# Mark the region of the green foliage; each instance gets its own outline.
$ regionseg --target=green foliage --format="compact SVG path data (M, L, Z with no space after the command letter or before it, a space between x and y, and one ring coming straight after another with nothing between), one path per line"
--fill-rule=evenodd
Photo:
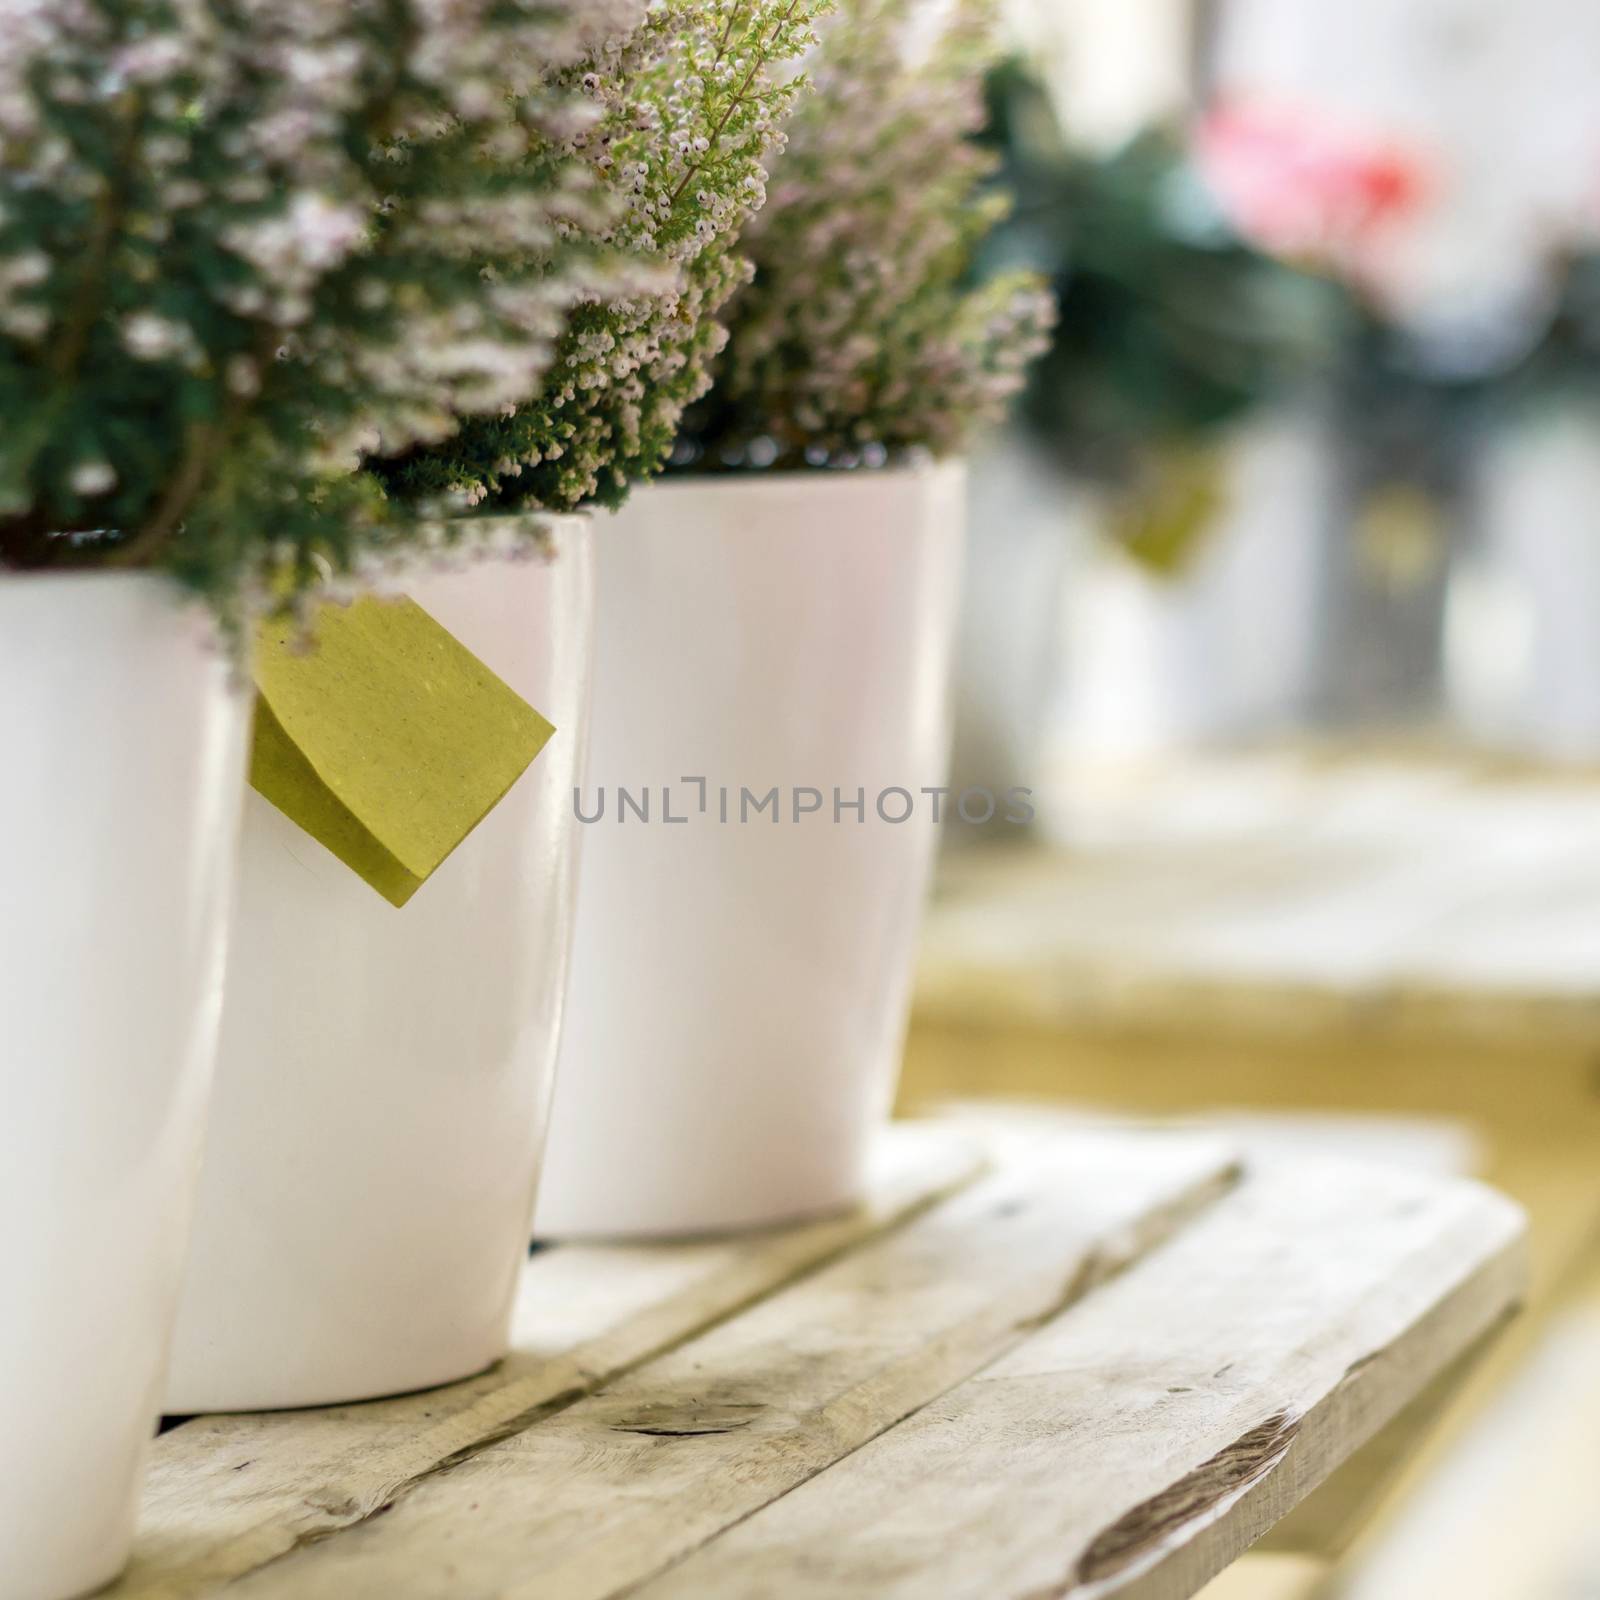
M730 339L709 402L696 412L679 463L700 468L873 464L920 448L942 455L962 450L973 428L997 417L1022 382L1027 363L1042 349L1052 308L1033 273L1005 271L976 282L973 269L986 238L1006 211L1006 199L986 182L997 162L971 138L983 122L982 75L993 54L994 17L988 0L955 0L932 39L910 0L846 0L827 28L813 68L815 92L795 110L786 153L775 167L770 204L746 232L756 276L729 308Z
M1019 68L1008 65L990 79L991 132L1018 204L994 242L1005 258L1032 261L1049 274L1061 309L1054 341L1033 372L1021 411L1040 444L1068 469L1108 486L1136 486L1165 479L1165 463L1203 448L1218 430L1326 363L1342 338L1350 307L1338 285L1265 256L1236 235L1189 167L1179 138L1164 129L1151 130L1110 155L1068 152L1042 88Z
M1550 263L1549 278L1553 289L1543 309L1543 318L1532 330L1522 329L1520 344L1509 353L1517 359L1508 362L1503 350L1500 365L1509 370L1505 387L1518 405L1578 400L1592 404L1600 392L1600 250L1588 246L1562 252Z
M1416 329L1401 322L1361 287L1268 255L1237 234L1199 177L1176 130L1154 128L1107 155L1068 150L1042 87L1020 67L1008 64L990 77L991 133L1017 206L991 240L997 259L1033 262L1051 277L1061 310L1054 342L1033 371L1020 414L1048 458L1103 491L1114 535L1145 565L1166 572L1184 567L1223 498L1218 446L1228 428L1293 397L1314 403L1368 484L1433 487L1518 405L1537 402L1600 374L1600 273L1580 256L1552 264L1549 301L1491 327Z
M672 446L684 408L706 391L710 364L725 340L716 315L750 270L737 252L739 230L765 198L764 160L782 141L781 124L805 83L774 71L812 46L819 0L662 0L629 41L595 53L558 81L587 95L599 118L567 145L620 204L620 214L592 236L595 244L621 252L630 264L623 285L588 293L572 316L548 378L538 396L504 415L471 419L452 439L371 464L390 496L404 501L568 511L590 503L616 505L634 482L659 470Z
M448 7L410 0L66 0L0 14L0 413L0 566L154 565L176 574L234 622L251 602L281 598L411 536L367 481L350 474L360 449L396 450L446 435L460 416L499 412L537 387L576 297L595 280L587 236L604 226L590 170L569 152L581 98L552 76L639 17L637 0L462 0Z

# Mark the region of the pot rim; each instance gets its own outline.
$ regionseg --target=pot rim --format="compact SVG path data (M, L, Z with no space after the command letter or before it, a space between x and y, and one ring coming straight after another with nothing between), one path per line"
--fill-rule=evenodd
M0 565L0 590L30 586L38 588L72 586L80 586L91 580L97 580L106 587L115 581L126 585L151 586L167 589L182 601L200 604L200 599L169 573L157 568L139 567L123 568L92 566L68 570L44 568L13 568Z
M635 487L630 498L643 494L684 494L702 492L710 488L736 490L747 493L813 491L829 494L893 484L958 477L967 470L968 456L960 455L873 467L845 469L752 469L721 472L678 472L658 477Z
M583 507L573 511L562 512L541 510L499 511L481 513L473 510L455 511L439 515L419 515L413 520L422 526L451 524L461 524L490 529L500 526L518 527L528 523L544 522L553 524L590 522L596 516L596 508Z

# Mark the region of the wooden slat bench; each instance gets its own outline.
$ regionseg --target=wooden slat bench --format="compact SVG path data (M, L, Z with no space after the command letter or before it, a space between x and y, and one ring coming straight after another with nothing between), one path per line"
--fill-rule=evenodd
M1338 1595L1367 1600L1361 1568L1389 1538L1404 1539L1411 1510L1441 1473L1464 1482L1477 1419L1553 1334L1548 1325L1600 1284L1600 770L1558 772L1443 750L1285 744L1193 755L1119 771L1079 768L1041 777L1039 802L1056 827L1032 848L973 850L949 861L926 926L901 1107L916 1113L962 1100L1007 1098L1163 1118L1250 1110L1341 1126L1361 1117L1399 1126L1446 1119L1471 1138L1473 1170L1527 1208L1532 1243L1527 1313L1473 1372L1398 1471L1381 1450L1341 1474L1340 1488L1272 1533L1278 1552L1334 1570ZM1502 1526L1547 1525L1553 1503L1532 1473L1512 1473L1498 1515ZM1574 1571L1593 1559L1593 1516L1578 1514L1549 1539ZM1435 1540L1436 1570L1410 1592L1455 1594L1461 1562ZM1589 1459L1575 1442L1570 1461L1545 1468L1581 1480ZM1486 1548L1496 1535L1469 1512L1462 1519ZM1241 1580L1206 1600L1252 1594Z
M490 1373L444 1390L334 1410L191 1419L156 1440L134 1565L112 1594L149 1600L225 1595L243 1600L563 1600L887 1596L1002 1600L1192 1595L1507 1314L1522 1285L1522 1218L1515 1207L1482 1186L1342 1160L1265 1160L1206 1133L1036 1127L900 1126L868 1203L852 1215L734 1240L642 1247L556 1247L535 1253L525 1272L513 1355Z

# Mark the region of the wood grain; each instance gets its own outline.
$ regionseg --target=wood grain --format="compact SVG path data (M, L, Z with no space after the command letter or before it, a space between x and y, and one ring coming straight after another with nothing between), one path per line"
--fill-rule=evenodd
M1521 1219L1514 1207L1472 1184L1441 1184L1380 1169L1298 1162L1260 1171L1173 1240L992 1367L637 1591L639 1600L808 1599L1039 1600L1113 1595L1161 1600L1190 1595L1273 1523L1504 1312L1521 1282Z
M972 1116L949 1127L905 1130L873 1202L854 1216L722 1243L545 1251L529 1264L514 1357L466 1385L368 1406L191 1422L161 1439L134 1568L115 1593L181 1600L891 1600L1173 1599L1193 1594L1507 1312L1521 1283L1521 1218L1509 1203L1469 1182L1300 1153L1276 1161L1261 1144L1211 1135ZM1298 1559L1275 1569L1298 1585L1321 1569Z
M855 1212L791 1229L708 1242L640 1247L571 1247L539 1253L529 1262L522 1281L510 1357L489 1372L460 1384L392 1400L332 1409L194 1419L155 1441L133 1561L126 1576L106 1594L125 1600L189 1600L380 1512L408 1487L591 1392L609 1380L869 1239L885 1233L977 1179L988 1163L980 1145L957 1129L907 1125L886 1142L869 1201Z
M918 1110L951 1098L1008 1094L1167 1114L1231 1106L1451 1117L1470 1121L1483 1150L1482 1174L1528 1208L1531 1238L1529 1311L1488 1354L1392 1460L1371 1452L1272 1539L1326 1558L1395 1531L1500 1386L1514 1381L1600 1229L1600 986L1595 981L1600 882L1590 841L1600 827L1596 774L1574 778L1437 763L1321 762L1288 751L1157 773L1090 798L1073 819L1073 852L963 862L932 920L920 1011L910 1034L903 1103ZM1206 952L1207 916L1217 937L1214 960Z
M913 1220L542 1422L415 1486L386 1516L262 1570L237 1587L241 1597L293 1596L295 1600L452 1600L491 1594L510 1600L592 1600L624 1592L818 1474L1017 1346L1216 1200L1234 1177L1229 1150L1210 1139L1086 1135L1050 1141Z

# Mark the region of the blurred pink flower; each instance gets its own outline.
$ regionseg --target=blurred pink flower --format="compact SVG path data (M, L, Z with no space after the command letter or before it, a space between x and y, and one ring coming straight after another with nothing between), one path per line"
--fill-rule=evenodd
M1431 187L1421 154L1395 139L1345 125L1306 108L1233 101L1220 103L1203 117L1193 133L1193 149L1198 168L1234 224L1245 237L1272 254L1366 275L1376 246L1421 209Z

